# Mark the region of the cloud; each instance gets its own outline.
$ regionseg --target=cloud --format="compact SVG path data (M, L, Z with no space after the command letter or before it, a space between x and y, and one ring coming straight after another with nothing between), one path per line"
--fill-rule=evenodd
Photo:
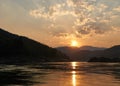
M79 34L83 35L87 35L91 33L102 34L108 31L112 30L112 28L108 25L110 21L110 16L112 15L108 12L110 11L107 11L108 6L102 3L98 5L94 4L95 2L94 3L86 2L81 2L78 6L78 2L76 8L81 8L76 10L77 11L78 19L75 19L77 20L73 23L75 24L74 28L76 28L76 29L79 33Z
M80 37L84 35L88 35L92 33L97 34L103 34L107 32L115 30L112 28L114 27L111 21L117 17L115 16L119 17L120 7L120 6L110 7L113 4L108 4L104 2L101 2L97 0L61 0L61 2L54 0L57 1L53 4L48 6L37 6L37 8L35 9L30 10L30 15L36 18L42 18L46 20L51 21L51 23L50 25L54 24L54 27L52 27L51 34L54 34L52 35L60 37L63 36L68 36L68 34L73 34L77 37ZM67 17L71 17L72 19L69 21ZM60 20L60 19L64 22L59 22ZM69 25L68 27L65 25ZM69 27L69 31L68 29Z
M120 12L120 6L119 6L115 8L114 7L113 11Z
M35 17L35 18L45 18L45 19L51 19L51 20L55 20L57 17L65 16L65 15L72 15L72 16L77 16L75 14L73 11L71 11L70 9L66 8L66 4L65 3L60 4L59 3L54 5L51 5L49 7L41 7L40 5L39 8L30 11L30 15ZM66 8L66 9L65 8Z

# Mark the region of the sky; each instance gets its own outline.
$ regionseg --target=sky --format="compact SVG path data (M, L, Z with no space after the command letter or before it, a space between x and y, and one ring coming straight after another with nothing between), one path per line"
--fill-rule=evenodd
M90 45L90 46L105 47L110 47L114 45L119 45L120 43L120 0L0 0L0 28L2 28L13 33L29 37L30 38L45 44L52 47L65 46L69 46L71 45L71 41L73 40L77 41L79 46Z

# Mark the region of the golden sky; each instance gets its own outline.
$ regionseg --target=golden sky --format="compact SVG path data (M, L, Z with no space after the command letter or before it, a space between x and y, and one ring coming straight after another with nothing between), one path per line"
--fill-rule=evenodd
M21 35L23 35L48 45L52 47L63 46L69 46L71 45L71 41L74 40L78 42L77 44L78 46L87 45L103 47L109 47L111 46L120 44L120 1L118 0L0 0L0 27L8 31Z

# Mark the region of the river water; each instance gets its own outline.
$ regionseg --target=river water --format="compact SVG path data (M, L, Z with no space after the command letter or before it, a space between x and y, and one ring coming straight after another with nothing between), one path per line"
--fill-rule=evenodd
M35 65L0 65L0 86L120 86L120 63L97 63L79 62L46 62L44 63L39 63Z

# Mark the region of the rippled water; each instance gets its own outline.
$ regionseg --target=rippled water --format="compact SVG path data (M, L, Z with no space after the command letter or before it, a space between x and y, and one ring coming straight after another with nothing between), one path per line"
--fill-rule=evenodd
M96 63L78 62L50 62L46 63L40 63L36 65L15 65L0 65L0 86L120 86L120 63Z

